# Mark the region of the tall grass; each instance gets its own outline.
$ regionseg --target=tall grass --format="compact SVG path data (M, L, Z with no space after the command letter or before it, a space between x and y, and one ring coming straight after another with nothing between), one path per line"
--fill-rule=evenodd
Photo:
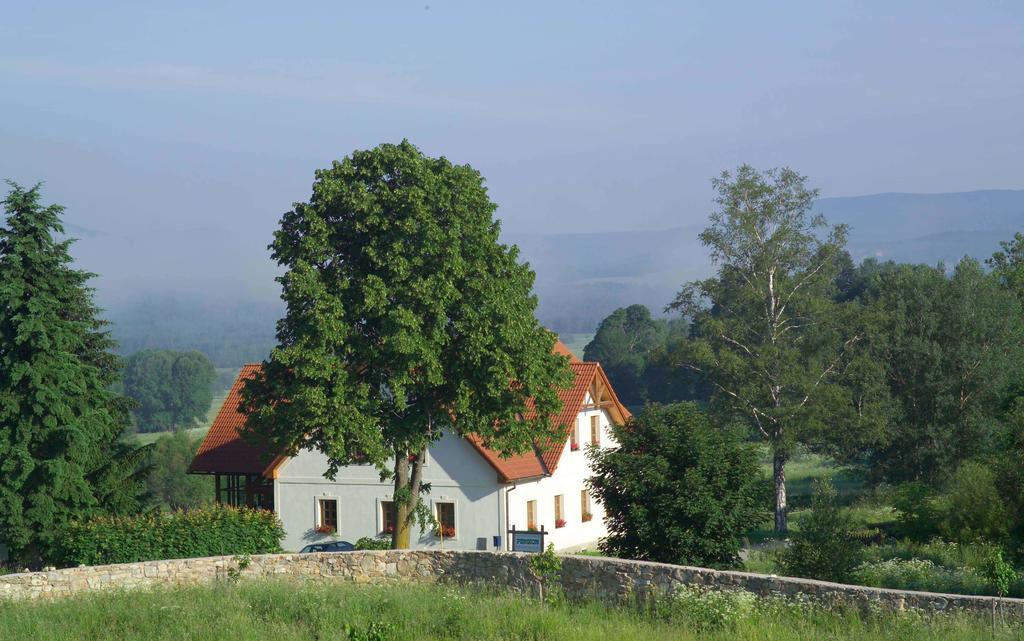
M757 599L742 593L705 594L695 589L685 590L674 597L659 600L642 613L635 608L614 608L595 603L551 605L508 593L416 585L364 586L255 581L211 586L86 595L54 602L0 602L0 639L51 641L77 640L214 641L292 641L316 639L347 641L450 640L616 640L740 640L767 639L786 641L811 639L862 640L932 639L937 641L993 639L990 621L959 614L927 617L911 613L862 615L852 611L830 612L799 602ZM1018 638L1023 629L1000 624L995 639Z

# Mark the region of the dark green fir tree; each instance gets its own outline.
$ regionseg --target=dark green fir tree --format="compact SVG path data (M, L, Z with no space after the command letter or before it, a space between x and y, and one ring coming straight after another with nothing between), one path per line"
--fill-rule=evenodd
M60 239L62 206L41 204L39 186L27 190L11 182L11 189L3 203L6 215L0 222L0 545L7 547L12 559L27 565L41 565L67 521L103 513L128 513L140 509L144 490L140 471L144 453L123 443L119 438L130 421L131 400L110 391L120 374L120 359L111 351L115 345L97 311L88 282L94 275L73 268L69 240Z

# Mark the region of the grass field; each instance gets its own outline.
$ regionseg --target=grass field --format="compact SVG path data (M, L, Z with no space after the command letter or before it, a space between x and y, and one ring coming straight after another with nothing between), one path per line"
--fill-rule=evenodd
M322 585L256 581L214 586L89 595L56 602L0 603L0 640L63 641L67 640L226 641L267 641L332 640L345 641L519 640L554 641L599 640L755 640L791 641L821 639L870 641L915 639L946 640L1018 639L1023 629L1000 624L995 630L987 619L949 615L926 618L914 613L863 615L852 612L830 612L791 602L757 600L749 595L691 597L671 602L663 601L653 614L592 603L551 605L511 594L426 586L386 586Z
M576 356L582 359L584 350L586 346L594 337L594 333L589 333L571 334L567 333L559 336L562 341Z

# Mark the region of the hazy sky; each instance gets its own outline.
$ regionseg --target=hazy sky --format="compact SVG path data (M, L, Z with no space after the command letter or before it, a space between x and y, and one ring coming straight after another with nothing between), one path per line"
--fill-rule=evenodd
M308 196L313 170L356 149L407 137L425 151L475 166L485 175L507 230L518 233L655 229L703 222L708 210L710 176L744 161L763 167L788 164L809 175L826 196L892 191L937 192L1024 186L1024 2L785 2L714 3L393 1L348 3L34 2L10 0L0 13L0 177L47 182L46 197L68 206L68 222L129 240L149 233L159 241L132 241L125 260L153 263L170 278L202 269L201 261L229 243L260 272L261 254L282 211ZM191 242L208 231L206 244Z

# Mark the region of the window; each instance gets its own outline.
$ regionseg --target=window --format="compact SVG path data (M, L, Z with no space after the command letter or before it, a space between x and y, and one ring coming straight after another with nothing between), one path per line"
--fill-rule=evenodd
M570 435L570 445L571 451L577 451L579 448L579 426L578 421L573 425Z
M390 534L394 533L397 523L397 505L392 501L380 501L381 517L381 532L384 534Z
M235 506L246 506L260 509L273 510L273 482L258 475L217 475L215 477L215 496L218 503Z
M600 418L597 414L590 417L591 439L592 446L600 446Z
M325 534L332 534L338 531L338 502L336 498L319 498L317 502L317 526L316 531Z
M439 533L443 538L454 538L456 535L455 510L455 504L452 502L435 502L434 505L435 514L434 515L438 523Z
M589 493L585 488L580 492L581 518L582 522L587 522L592 520L590 497Z
M560 528L565 526L566 522L564 518L563 507L563 495L556 495L554 499L555 527Z
M527 530L534 531L538 529L537 524L537 504L536 500L527 501Z

